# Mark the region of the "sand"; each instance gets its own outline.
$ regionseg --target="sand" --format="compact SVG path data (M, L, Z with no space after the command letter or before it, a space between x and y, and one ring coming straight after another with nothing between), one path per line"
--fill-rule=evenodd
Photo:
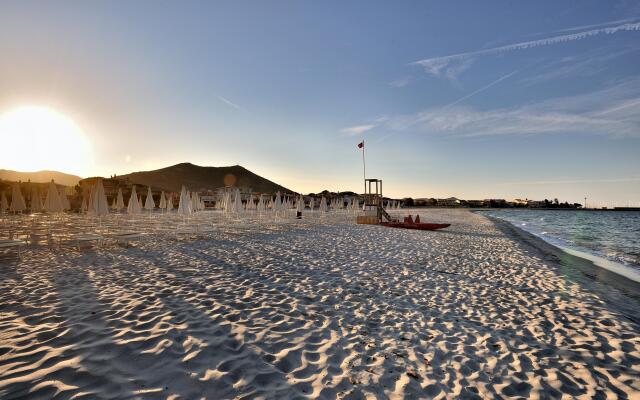
M238 225L213 217L215 232L209 236L178 239L169 234L156 233L128 248L112 245L90 249L33 247L26 250L21 261L0 263L0 397L4 399L97 398L130 399L316 398L640 398L640 327L635 307L621 308L602 294L602 286L578 277L568 268L489 219L467 211L435 210L421 212L421 220L452 222L446 231L426 232L357 225L342 216L277 222L265 220ZM619 292L614 297L628 305L638 300L633 293Z

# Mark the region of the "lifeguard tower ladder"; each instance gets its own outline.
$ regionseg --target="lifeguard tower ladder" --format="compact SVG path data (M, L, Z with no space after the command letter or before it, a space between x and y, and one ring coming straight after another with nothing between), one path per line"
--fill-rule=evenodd
M379 224L385 220L388 222L394 222L395 220L384 209L383 205L382 184L382 180L378 179L365 179L365 185L364 204L363 209L364 215L358 216L357 219L357 224Z

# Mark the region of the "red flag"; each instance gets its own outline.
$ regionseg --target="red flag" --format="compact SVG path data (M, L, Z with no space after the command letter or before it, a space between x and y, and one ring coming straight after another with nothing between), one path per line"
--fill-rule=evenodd
M363 148L364 146L364 141L360 142L357 146L359 148Z

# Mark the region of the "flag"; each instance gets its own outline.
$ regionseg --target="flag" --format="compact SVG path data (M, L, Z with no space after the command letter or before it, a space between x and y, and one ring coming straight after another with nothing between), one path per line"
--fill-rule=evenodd
M363 148L364 146L364 141L360 142L357 146L359 148Z

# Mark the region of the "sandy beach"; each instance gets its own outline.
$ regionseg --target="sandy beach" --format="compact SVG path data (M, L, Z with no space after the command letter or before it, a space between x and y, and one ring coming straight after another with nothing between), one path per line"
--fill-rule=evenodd
M620 290L577 272L566 263L484 216L461 210L420 211L422 220L453 223L450 228L432 233L354 224L353 218L318 217L280 222L257 220L242 225L212 220L216 230L209 236L177 239L169 235L150 236L128 248L112 245L80 250L42 246L26 249L21 261L0 263L0 397L4 399L89 399L356 398L640 398L640 302L634 285Z

